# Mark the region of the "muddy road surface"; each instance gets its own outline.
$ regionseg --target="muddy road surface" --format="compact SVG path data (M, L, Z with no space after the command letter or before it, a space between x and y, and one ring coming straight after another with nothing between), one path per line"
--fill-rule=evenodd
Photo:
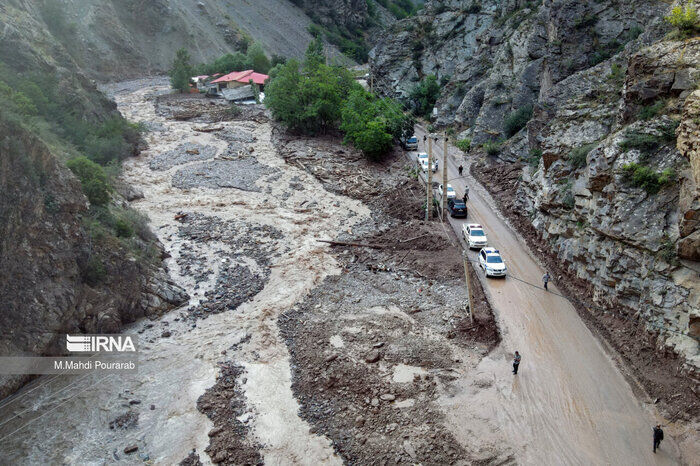
M669 435L660 452L652 453L652 425L665 422L654 411L652 406L641 404L630 385L601 344L586 326L571 303L560 295L556 285L550 282L548 293L540 286L544 270L519 237L499 215L489 195L469 174L468 160L463 159L462 152L450 145L447 169L448 179L461 199L466 184L470 186L467 220L449 218L451 226L459 234L464 223L479 223L484 226L490 245L499 250L508 268L507 279L487 279L479 272L500 326L503 340L499 348L483 359L476 370L468 374L463 381L464 389L443 400L456 437L476 449L493 444L507 444L518 461L524 464L680 464L680 451ZM441 139L433 148L441 169L433 177L434 182L442 184L443 144ZM513 376L511 362L516 349L523 355L518 375ZM428 151L423 146L423 128L417 131L421 151ZM464 176L460 178L457 167L461 164L465 165ZM489 387L479 390L466 389L473 384ZM468 253L472 261L477 262L477 251ZM478 419L464 429L465 419Z

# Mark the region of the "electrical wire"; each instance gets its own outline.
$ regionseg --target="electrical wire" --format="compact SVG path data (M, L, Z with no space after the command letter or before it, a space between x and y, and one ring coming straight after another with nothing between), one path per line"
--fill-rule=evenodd
M29 421L22 426L1 438L0 439L0 443L6 439L26 427L30 424L40 419L74 398L91 388L97 385L107 378L115 374L108 374L93 384L76 393L62 402L45 412L39 416Z
M90 375L89 373L80 377L66 386L53 393L41 403L39 407L52 401L52 399L81 382ZM30 407L26 409L5 420L0 424L0 428L14 419L29 411L34 409Z

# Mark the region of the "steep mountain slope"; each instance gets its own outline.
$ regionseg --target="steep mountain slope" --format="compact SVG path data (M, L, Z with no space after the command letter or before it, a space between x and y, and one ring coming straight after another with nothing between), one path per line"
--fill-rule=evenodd
M386 93L407 98L412 87L427 74L436 74L442 83L435 124L452 126L461 138L471 138L474 155L482 143L488 143L489 155L473 171L503 200L501 207L548 258L584 305L613 324L640 321L657 341L650 344L612 332L610 338L629 358L645 354L655 345L658 349L671 348L686 362L685 370L695 377L700 366L698 315L700 309L698 191L691 167L697 165L696 95L691 93L700 80L700 40L663 40L669 28L663 19L671 7L659 1L590 1L556 0L536 2L510 1L467 2L463 1L427 2L423 15L396 23L371 53L370 67L378 87Z
M63 333L106 333L119 331L123 324L144 316L155 316L187 300L186 294L172 283L163 269L160 246L141 218L126 208L122 194L130 196L128 187L116 186L101 204L89 205L85 194L102 187L105 180L94 179L83 185L65 165L66 160L79 156L114 155L113 161L139 152L140 141L133 131L128 139L119 132L130 127L120 116L113 101L108 99L84 76L59 42L30 15L0 15L0 30L4 31L0 45L0 219L0 330L0 355L43 355L63 352ZM7 396L23 382L25 378L2 376L0 380L0 397ZM2 4L3 12L9 12L10 5Z
M259 41L268 53L289 57L298 57L302 55L312 37L307 29L312 22L300 9L287 0L270 0L223 2L212 0L183 0L175 2L156 0L145 2L130 0L9 0L0 5L1 20L4 35L22 34L31 35L30 45L41 40L41 35L48 33L64 50L52 50L53 55L60 53L70 56L88 75L100 80L114 80L165 72L169 68L176 50L181 47L188 48L195 63L209 61L226 53L245 49L250 41ZM328 52L342 62L351 63L331 45ZM29 28L23 32L15 30Z

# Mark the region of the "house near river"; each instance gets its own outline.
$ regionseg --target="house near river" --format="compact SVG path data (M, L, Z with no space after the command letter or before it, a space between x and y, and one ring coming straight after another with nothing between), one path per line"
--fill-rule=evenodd
M269 76L265 74L255 72L254 70L239 71L232 72L214 79L207 80L207 77L199 76L193 78L199 87L201 86L205 89L208 96L219 96L231 101L244 101L254 99L256 94L263 95L265 83Z

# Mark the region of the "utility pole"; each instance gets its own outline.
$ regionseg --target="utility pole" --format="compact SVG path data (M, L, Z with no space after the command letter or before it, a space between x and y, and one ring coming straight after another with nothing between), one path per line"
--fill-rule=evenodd
M432 139L429 134L428 139L428 160L427 183L427 190L426 209L426 213L425 220L429 221L431 217L432 205L432 166L433 162L432 151Z
M469 269L469 261L467 251L464 251L463 254L464 266L468 299L469 312L470 320L472 324L474 323L473 310L473 304L471 288Z
M448 182L447 169L448 139L446 131L444 134L443 163L443 180L442 209L442 214L443 220L447 215L447 188Z

